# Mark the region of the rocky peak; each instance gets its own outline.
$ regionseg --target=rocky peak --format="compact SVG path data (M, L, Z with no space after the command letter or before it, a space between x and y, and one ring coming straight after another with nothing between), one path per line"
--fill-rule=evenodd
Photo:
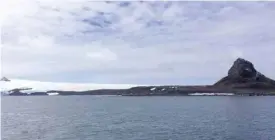
M256 86L260 85L260 88L263 84L264 85L266 86L263 88L270 87L275 87L275 81L265 76L256 70L253 64L250 62L242 58L237 58L239 59L236 59L231 67L228 72L228 75L220 80L216 83L213 85L218 86L224 86L237 87L241 85L244 87L251 87L251 85L256 85Z
M257 76L257 72L252 63L242 58L238 58L233 64L231 68L230 68L228 72L228 76L234 78L255 78Z
M8 78L4 77L3 76L0 80L1 81L9 82L10 80Z

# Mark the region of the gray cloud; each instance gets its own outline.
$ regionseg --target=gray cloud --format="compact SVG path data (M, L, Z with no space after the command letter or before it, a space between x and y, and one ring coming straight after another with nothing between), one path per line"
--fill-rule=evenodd
M213 3L207 2L179 2L175 3L153 2L133 2L128 5L116 3L90 2L85 0L75 1L29 1L20 6L13 3L14 11L8 10L9 15L5 18L2 28L2 63L1 67L3 75L14 78L21 77L31 79L56 81L57 80L82 81L97 80L103 83L138 83L183 84L194 83L194 78L199 83L209 83L213 82L226 74L229 67L237 57L243 57L253 62L259 71L275 79L274 45L275 41L275 27L274 23L275 15L274 4L263 2L217 2Z

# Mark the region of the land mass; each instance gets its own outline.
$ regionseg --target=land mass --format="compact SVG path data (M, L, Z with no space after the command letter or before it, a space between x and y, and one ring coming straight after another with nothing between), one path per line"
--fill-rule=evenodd
M126 89L103 89L80 91L72 91L54 90L50 90L42 92L34 92L27 94L23 91L31 89L31 88L24 89L20 88L13 89L8 91L8 95L13 96L24 96L47 95L111 95L134 96L175 96L182 95L180 96L197 95L243 95L256 96L275 95L275 81L269 78L257 71L252 63L242 58L237 58L229 70L227 75L212 85L183 86L179 85L150 86L139 86L133 87ZM2 78L2 81L11 82L6 78Z

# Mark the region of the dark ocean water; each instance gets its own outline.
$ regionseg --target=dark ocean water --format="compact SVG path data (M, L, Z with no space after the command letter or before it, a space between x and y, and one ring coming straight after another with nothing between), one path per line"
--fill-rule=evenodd
M112 97L102 96L41 96L39 97L2 97L1 128L2 140L36 140L40 139L47 140L275 140L275 97L126 97L114 96Z

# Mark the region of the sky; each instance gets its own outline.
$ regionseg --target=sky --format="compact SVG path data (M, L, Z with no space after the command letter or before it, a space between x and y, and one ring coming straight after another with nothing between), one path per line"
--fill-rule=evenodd
M81 0L10 0L1 3L1 75L10 78L58 82L88 82L112 84L211 84L227 75L228 70L237 58L241 57L252 62L257 70L269 77L275 79L275 2L157 2L153 1L143 2L112 2Z

